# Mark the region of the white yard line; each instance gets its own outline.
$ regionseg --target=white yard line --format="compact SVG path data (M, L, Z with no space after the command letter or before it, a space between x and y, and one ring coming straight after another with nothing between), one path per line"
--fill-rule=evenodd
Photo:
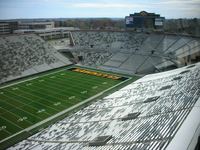
M48 118L33 125L25 129L24 129L21 131L6 138L0 141L0 143L1 143L19 134L23 132L28 132L33 129L47 122L60 116L76 108L77 108L82 105L86 103L91 101L97 97L110 90L126 82L127 82L132 79L131 76L130 78L115 85L95 95L75 105L60 112Z
M49 103L52 101L49 101L46 99L40 97L36 95L34 95L25 91L24 89L22 92L27 94L28 95L35 97L38 97L38 99L41 99ZM20 96L33 102L35 102L39 103L40 102L34 101L31 99L27 97L25 97L21 95ZM45 105L45 106L55 110L58 111L60 111L52 107ZM34 91L33 89L32 91ZM29 88L29 90L30 90L30 89ZM16 95L16 94L15 93L15 95ZM19 96L19 95L18 94L18 96ZM42 105L43 105L44 104L42 104ZM40 103L40 104L41 104L41 103Z
M9 105L13 106L13 109L18 109L31 115L41 120L42 118L39 117L34 115L34 114L31 113L21 109L22 106L26 106L25 105L19 106L21 107L16 107L12 104L8 103ZM1 109L4 109L9 112L12 112L4 108ZM7 113L5 112L0 115ZM6 101L5 103L7 103ZM28 104L28 106L29 106L29 105ZM32 124L33 124L33 123L32 122Z
M27 105L27 106L31 107L36 110L37 110L39 109L35 107L31 105L28 104L35 103L39 103L37 104L41 105L45 107L49 107L38 102L32 101L32 99L30 103L26 103L26 104L20 101L19 100L9 96L5 95L5 97L9 97L7 98L12 99L18 102L22 103L23 104L19 107L15 107L18 108L20 108ZM29 98L25 97L21 95L17 95L19 96L29 100L30 102ZM44 112L49 115L51 115L47 112ZM11 105L13 104L8 103ZM0 107L3 109L5 108ZM3 112L1 115L4 114ZM14 95L16 95L15 92ZM4 102L3 100L2 102ZM51 108L50 106L49 108ZM13 107L13 109L14 109L14 108ZM32 114L32 113L31 112L31 114Z
M7 121L8 122L9 122L15 126L16 126L21 129L24 129L18 125L7 119L2 116L0 116L2 119ZM1 143L1 142L0 141L0 143Z
M42 85L43 87L47 87L52 93L56 93L56 95L63 96L63 95L58 94L61 92L65 92L65 90L61 90L60 88L55 88L57 87L58 87L59 84L52 84L54 85L50 87L47 85ZM39 87L40 86L34 85L36 86L32 85L38 89L44 89ZM44 93L40 93L38 90L34 90L30 89L29 90L38 92L38 93L42 94ZM50 97L57 99L57 98L51 95L47 95ZM57 93L55 90L55 89L58 91ZM63 85L62 87L64 87ZM49 83L48 82L48 84L49 84ZM60 86L61 86L61 85L60 84ZM55 86L56 86L56 87L55 87Z
M69 66L69 68L64 68L60 70L50 73L45 74L43 75L39 75L35 77L33 77L29 79L27 79L20 81L7 85L0 87L0 89L1 89L15 85L21 83L28 81L29 81L42 77L47 76L51 74L53 74L66 70L70 69L70 68L74 66ZM130 78L130 76L120 75L115 74L117 73L107 73L110 74L117 75L118 76ZM96 70L93 71L100 72L105 72L102 70L98 71ZM86 68L89 69L93 70L95 68ZM76 68L76 66L73 67ZM35 75L37 75L36 73Z
M10 111L5 109L6 108L2 108L4 109L11 114L14 114L12 115L18 118L22 118L24 116L20 116ZM35 124L31 122L32 121L26 120L25 121L31 124ZM24 111L20 109L18 110L20 110L24 112L26 111ZM2 116L1 116L1 117L5 118ZM28 112L26 112L26 113L27 113ZM29 114L30 114L30 113L29 112Z
M33 77L29 79L25 79L25 80L14 83L0 87L0 89L1 89L15 85L21 83L32 80L42 77L47 76L51 74L54 74L68 69L66 68L59 70L54 72L42 75L39 75L35 77ZM35 75L37 75L36 73ZM66 67L67 67L67 66L66 65Z
M64 88L63 81L66 81L63 79L58 77L56 81L53 82L56 83L56 85L58 85L63 86ZM81 87L83 89L85 88L82 86L78 86ZM60 81L59 82L59 80L60 80ZM59 84L57 84L57 83L58 83ZM61 84L62 85L60 85L60 84ZM70 86L71 86L71 85L70 84Z
M12 133L5 129L4 131L10 135L12 135Z
M39 101L34 101L31 99L27 97L21 95L17 95L18 96L22 97L32 102L39 103L39 104L45 106L43 107L47 107L57 111L60 111L54 108L43 104L38 102ZM22 91L24 92L22 93L28 93L26 92ZM16 95L16 94L14 92L14 95ZM47 102L49 102L48 100ZM30 95L30 94L29 93L29 95Z

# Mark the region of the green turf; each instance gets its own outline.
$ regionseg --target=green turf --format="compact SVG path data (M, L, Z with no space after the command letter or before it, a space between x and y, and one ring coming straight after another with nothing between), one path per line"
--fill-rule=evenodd
M121 82L120 80L114 80L75 72L66 69L61 71L49 74L27 81L23 82L7 87L0 89L0 126L0 141L8 137L47 118L72 106L92 96Z

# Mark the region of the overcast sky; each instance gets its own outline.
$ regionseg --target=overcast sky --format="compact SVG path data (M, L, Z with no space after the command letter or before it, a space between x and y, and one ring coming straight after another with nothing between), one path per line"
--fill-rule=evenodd
M85 17L83 18L96 17L106 17L123 18L131 13L138 12L144 10L150 12L158 13L167 18L200 18L200 0L0 0L0 19L4 19L27 18L73 18L77 17L80 18Z

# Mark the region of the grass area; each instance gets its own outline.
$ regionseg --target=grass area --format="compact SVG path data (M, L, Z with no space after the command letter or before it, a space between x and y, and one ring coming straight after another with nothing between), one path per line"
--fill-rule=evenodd
M64 110L72 106L77 104L82 101L103 91L121 82L121 80L115 80L96 76L87 74L80 73L64 69L65 70L58 71L30 80L26 81L3 88L0 89L0 126L0 141L31 126L43 120Z

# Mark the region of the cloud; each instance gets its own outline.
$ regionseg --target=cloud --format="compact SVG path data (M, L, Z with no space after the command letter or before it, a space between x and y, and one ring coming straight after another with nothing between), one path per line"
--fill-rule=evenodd
M200 0L164 0L162 1L161 1L153 3L154 4L159 4L174 5L192 5L196 4L199 5L200 4Z
M84 8L137 8L142 6L138 4L119 3L76 3L71 5L73 6L71 7Z
M165 16L166 18L189 17L199 17L200 11L200 0L145 0L141 1L137 0L95 0L54 0L0 0L0 18L6 15L12 17L12 15L22 17L26 15L28 16L27 12L32 12L34 16L43 17L46 13L48 17L55 16L56 13L58 17L64 16L65 17L81 17L79 16L88 17L94 16L109 17L123 17L131 13L138 12L144 10L148 12L152 12L157 13L162 15L160 16Z

